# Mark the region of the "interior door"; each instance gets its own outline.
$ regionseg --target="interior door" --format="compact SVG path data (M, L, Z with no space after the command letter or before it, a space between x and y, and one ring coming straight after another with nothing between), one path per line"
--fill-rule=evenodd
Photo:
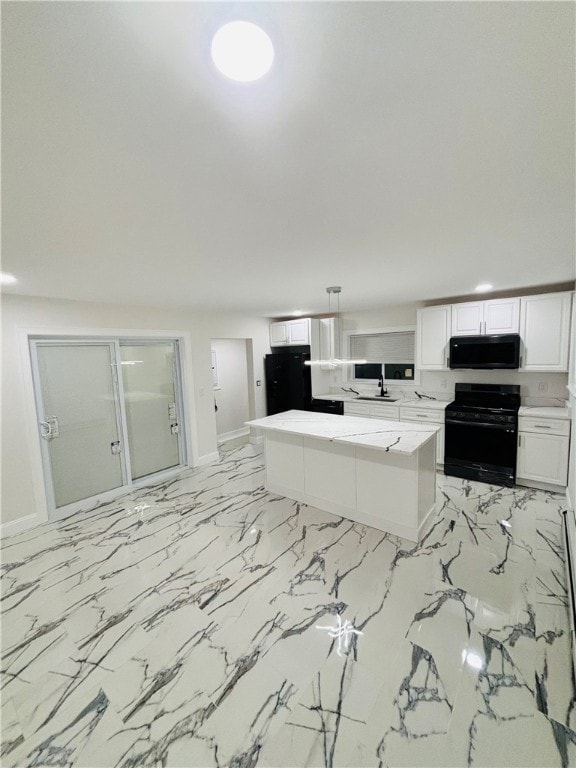
M120 342L122 373L128 440L130 451L131 476L133 480L182 464L180 432L180 405L176 342Z
M113 343L53 343L36 341L35 345L37 370L36 389L39 424L47 473L48 498L52 513L74 503L121 487L125 481L121 436L121 423L115 367L115 352Z

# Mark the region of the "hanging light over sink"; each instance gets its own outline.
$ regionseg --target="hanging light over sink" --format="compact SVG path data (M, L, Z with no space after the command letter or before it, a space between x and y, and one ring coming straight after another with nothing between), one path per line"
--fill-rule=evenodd
M341 286L332 286L325 288L328 295L328 312L329 318L335 322L335 332L329 334L330 344L329 357L327 358L305 361L305 365L320 365L332 368L348 365L359 364L365 364L368 360L360 359L351 359L343 358L340 352L340 300ZM332 312L331 299L334 294L336 298L337 305L335 314Z

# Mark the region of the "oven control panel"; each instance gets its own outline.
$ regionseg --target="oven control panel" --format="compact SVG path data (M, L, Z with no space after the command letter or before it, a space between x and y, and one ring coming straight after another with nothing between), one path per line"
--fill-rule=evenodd
M469 422L480 421L487 423L494 423L515 424L517 420L517 413L506 413L490 412L475 410L467 410L453 409L449 407L446 411L446 418L458 419Z

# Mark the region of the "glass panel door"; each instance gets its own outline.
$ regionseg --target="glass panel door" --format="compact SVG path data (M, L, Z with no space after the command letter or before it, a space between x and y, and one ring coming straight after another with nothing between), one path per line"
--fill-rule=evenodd
M51 506L57 509L73 503L123 486L125 475L123 465L120 415L116 385L114 344L108 343L48 343L36 342L36 357L37 365L36 390L40 433L43 438L43 450L51 476Z
M181 461L179 412L180 408L176 347L174 342L153 342L145 343L121 342L120 348L128 440L130 447L131 475L133 480L180 465Z

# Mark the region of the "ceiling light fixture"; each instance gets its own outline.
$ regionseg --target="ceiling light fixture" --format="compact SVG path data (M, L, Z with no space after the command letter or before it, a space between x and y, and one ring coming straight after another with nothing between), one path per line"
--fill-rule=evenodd
M332 324L328 330L329 342L329 358L305 361L305 365L320 365L332 368L339 366L358 364L365 364L367 361L363 359L343 359L339 352L340 342L340 302L339 298L341 291L341 286L331 286L325 289L328 294L328 318L319 320L321 324ZM337 299L337 307L336 314L332 313L331 302L332 295L336 295Z
M303 315L303 311L301 310L296 310L292 312L292 316L296 317L300 317Z
M244 21L235 21L226 24L219 29L212 40L211 53L213 61L218 70L227 77L238 82L251 82L261 78L268 72L272 65L274 57L274 49L271 41L267 34L259 27L252 23Z
M13 284L17 282L17 278L12 275L7 273L1 272L0 275L0 283L3 284Z
M481 283L476 286L475 291L480 293L483 292L488 292L492 290L493 289L493 285L489 283Z

